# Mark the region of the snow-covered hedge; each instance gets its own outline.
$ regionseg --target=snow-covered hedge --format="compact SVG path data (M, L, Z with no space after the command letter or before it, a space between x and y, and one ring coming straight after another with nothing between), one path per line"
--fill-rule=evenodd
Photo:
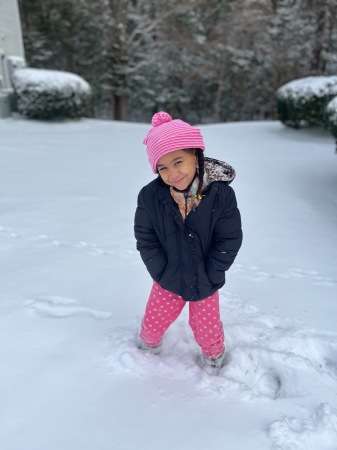
M17 98L17 106L20 113L30 118L40 119L73 118L82 117L88 115L90 107L91 97L91 89L89 84L81 77L72 73L58 71L28 68L16 70L13 77L13 82L15 91Z
M279 88L276 93L278 114L279 120L287 126L298 128L302 126L311 126L324 124L325 110L326 106L337 94L337 76L319 76L315 77L308 77L292 81Z
M325 115L325 121L326 127L330 130L332 134L336 139L337 141L337 95L334 99L329 102L326 108Z

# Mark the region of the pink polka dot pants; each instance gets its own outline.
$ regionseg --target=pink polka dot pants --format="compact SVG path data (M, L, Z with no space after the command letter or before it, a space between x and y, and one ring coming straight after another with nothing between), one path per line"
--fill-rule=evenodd
M154 282L146 308L145 314L141 326L140 338L149 346L156 346L161 343L164 333L173 322L177 319L185 305L189 303L189 324L194 334L195 339L206 356L214 358L220 356L224 350L224 335L222 323L220 319L219 302L219 295L217 291L211 296L202 300L194 302L186 302L179 296L163 289L158 283Z

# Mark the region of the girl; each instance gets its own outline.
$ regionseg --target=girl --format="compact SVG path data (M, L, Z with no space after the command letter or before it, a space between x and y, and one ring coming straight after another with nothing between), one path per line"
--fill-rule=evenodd
M197 342L201 348L203 365L218 373L224 362L224 334L219 309L219 289L225 284L225 273L231 266L240 248L242 241L241 221L234 192L229 184L235 177L235 170L226 163L204 157L205 146L200 130L178 119L174 120L166 112L159 112L152 117L152 127L144 141L152 171L160 176L140 190L135 218L135 235L142 260L153 280L153 284L142 323L138 344L139 348L156 353L160 352L163 336L168 327L176 320L186 303L189 302L189 322Z

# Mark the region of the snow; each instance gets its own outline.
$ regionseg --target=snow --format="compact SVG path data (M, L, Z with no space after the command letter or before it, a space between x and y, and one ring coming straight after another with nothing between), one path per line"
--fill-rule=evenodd
M337 76L311 76L291 81L280 87L277 91L277 95L279 98L286 97L290 96L295 99L308 98L315 96L321 97L327 95L337 95Z
M89 84L81 77L73 73L65 72L61 71L31 68L23 68L15 70L14 75L15 86L18 91L24 90L28 86L34 86L38 91L53 90L64 91L68 89L74 90L80 92L90 92L91 89Z
M146 354L136 348L135 343L151 282L136 250L133 234L133 220L138 190L153 177L142 141L151 125L89 120L49 123L10 118L0 121L1 201L0 244L2 269L0 309L1 450L112 450L233 450L327 450L337 449L337 213L337 164L332 137L323 131L286 129L277 122L223 124L202 126L208 156L227 161L236 169L237 175L233 183L243 220L244 244L220 293L222 317L226 336L226 364L218 377L209 376L195 362L199 352L187 323L187 309L166 333L161 356Z
M326 108L326 112L328 113L330 121L337 124L337 96L336 96L327 104Z
M321 404L309 419L285 418L279 421L275 421L270 428L269 435L277 446L273 448L283 449L292 448L307 450L309 444L311 448L325 448L327 449L336 448L337 416L337 410L332 408L327 404Z

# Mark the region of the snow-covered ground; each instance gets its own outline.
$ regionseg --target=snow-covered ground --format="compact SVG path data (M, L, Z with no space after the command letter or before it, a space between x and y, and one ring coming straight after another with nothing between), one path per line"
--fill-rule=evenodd
M162 356L146 355L136 348L135 341L151 282L136 250L133 234L133 218L138 190L153 178L142 141L150 125L88 120L51 124L10 118L0 121L1 215L0 224L1 276L0 323L0 450L310 450L337 449L337 161L332 138L323 132L287 130L278 123L244 123L202 126L208 155L231 163L238 173L234 185L243 219L244 244L221 292L221 307L226 336L227 363L218 377L209 377L195 362L198 350L187 323L186 310L166 334Z

